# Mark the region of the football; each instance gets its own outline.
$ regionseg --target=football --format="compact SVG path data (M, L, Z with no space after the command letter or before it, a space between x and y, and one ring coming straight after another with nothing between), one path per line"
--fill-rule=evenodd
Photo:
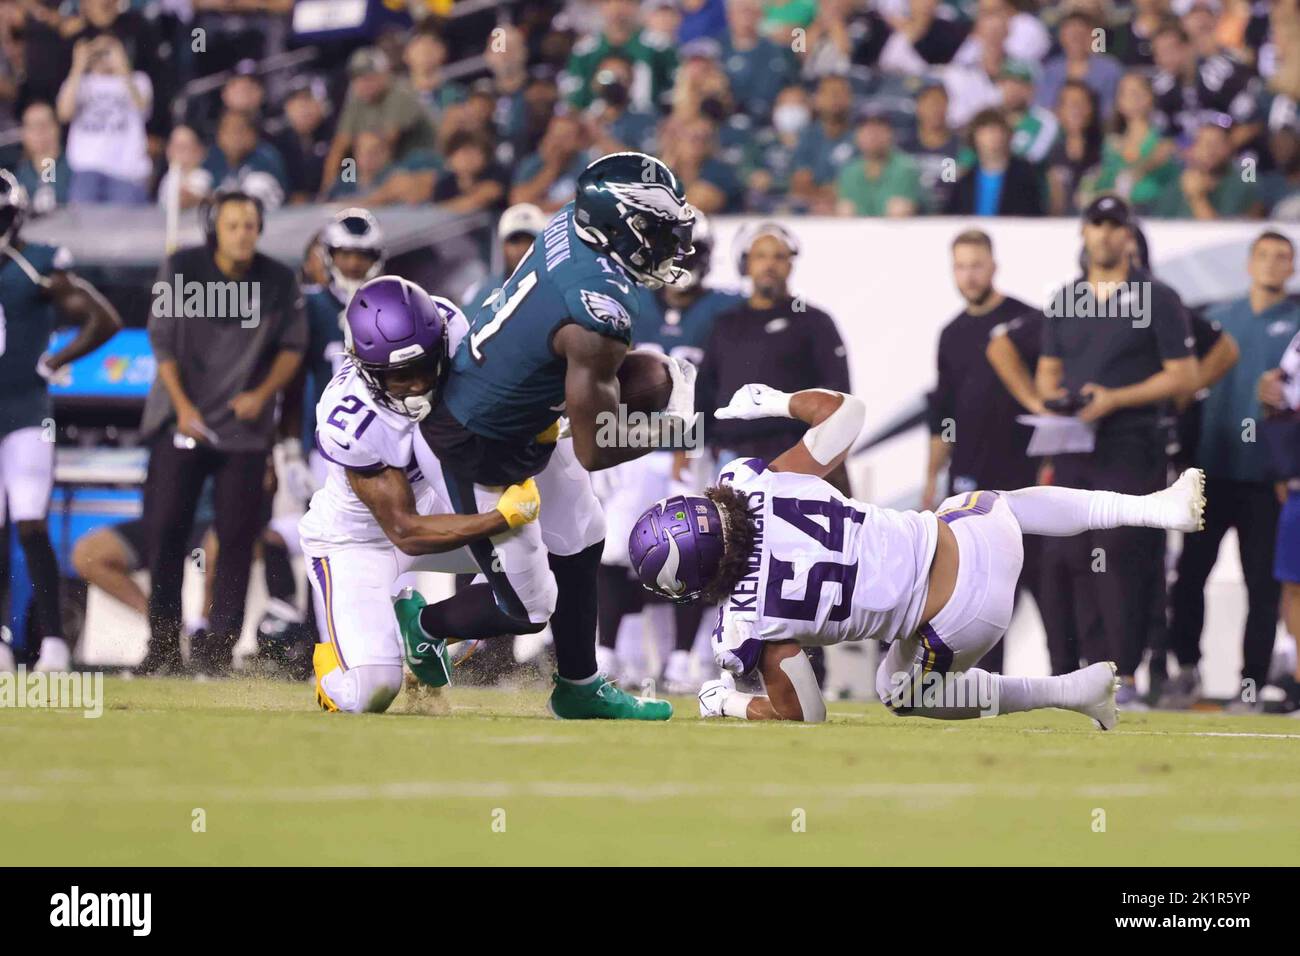
M617 375L620 387L620 400L630 412L648 413L661 411L667 406L672 390L672 381L668 371L666 357L661 353L648 350L632 350L627 353Z

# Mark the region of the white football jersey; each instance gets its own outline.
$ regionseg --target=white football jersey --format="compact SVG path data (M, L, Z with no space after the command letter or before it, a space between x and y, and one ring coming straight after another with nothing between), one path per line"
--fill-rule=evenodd
M762 459L738 459L723 467L718 480L746 493L757 531L748 571L721 606L712 642L717 664L736 673L748 673L757 663L763 642L793 640L804 645L826 645L872 639L890 643L913 632L919 623L928 589L928 574L937 544L937 519L933 513L882 509L844 496L821 478L798 473L769 471Z
M316 408L315 445L326 465L324 485L315 493L298 527L305 553L318 554L333 547L384 544L388 541L377 520L351 487L346 470L375 471L388 467L404 469L411 484L419 514L445 514L453 511L440 471L422 467L416 462L415 445L422 440L416 420L378 405L353 364L347 361L326 388ZM459 309L445 298L432 297L448 320L449 352L453 355L468 330L468 322ZM435 460L429 453L425 463Z

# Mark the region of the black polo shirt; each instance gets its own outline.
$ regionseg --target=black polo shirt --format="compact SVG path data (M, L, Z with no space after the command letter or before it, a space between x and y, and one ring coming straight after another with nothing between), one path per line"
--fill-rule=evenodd
M1087 382L1114 389L1139 383L1162 371L1164 361L1183 358L1193 354L1193 340L1188 315L1177 293L1144 270L1131 270L1121 289L1113 295L1127 297L1096 303L1086 279L1081 276L1057 292L1044 311L1042 356L1059 358L1063 364L1063 388L1077 394ZM1123 409L1103 419L1099 426L1100 434L1131 428L1154 428L1161 410L1155 405Z
M711 449L768 459L785 451L800 439L808 427L802 422L781 418L716 421L711 414L726 403L741 385L758 382L788 392L819 387L849 393L849 374L845 346L833 319L826 312L797 300L788 300L770 309L754 309L746 301L715 318L697 381L697 410L706 415L704 439Z
M1041 313L1022 301L1009 297L981 316L963 310L940 333L937 361L937 383L929 403L930 434L952 439L949 469L951 494L980 489L1014 489L1034 484L1035 464L1025 453L1032 430L1014 420L1025 411L1003 386L986 357L988 342L995 331L1006 333L1030 370L1036 365L1041 341Z

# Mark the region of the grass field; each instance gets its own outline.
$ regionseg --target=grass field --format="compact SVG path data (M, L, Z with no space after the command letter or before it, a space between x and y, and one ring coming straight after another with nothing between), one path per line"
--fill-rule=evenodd
M306 686L252 682L199 683L107 680L103 717L89 720L72 711L8 710L0 714L0 857L8 864L811 864L1293 864L1300 849L1300 721L1177 713L1125 715L1118 731L1103 735L1083 718L1055 711L952 724L890 717L880 706L833 704L828 725L802 726L699 721L693 700L677 700L677 716L667 724L561 723L545 715L543 692L455 689L444 717L400 712L355 718L316 712Z

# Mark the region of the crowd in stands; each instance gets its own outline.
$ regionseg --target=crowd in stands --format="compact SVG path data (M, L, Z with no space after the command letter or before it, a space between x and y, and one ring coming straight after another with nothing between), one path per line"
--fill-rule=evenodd
M456 4L412 2L416 17L287 71L269 72L263 59L293 43L290 0L11 0L0 7L0 163L15 170L41 213L70 202L196 204L216 187L239 184L269 205L342 200L359 204L434 203L456 212L497 211L520 201L553 210L571 198L576 175L590 160L614 150L635 149L657 153L684 179L690 201L706 212L875 216L962 215L1072 215L1103 191L1123 195L1143 215L1168 218L1300 218L1300 11L1295 0L680 0L502 3L482 31L457 30ZM207 95L182 95L192 79L218 77Z

